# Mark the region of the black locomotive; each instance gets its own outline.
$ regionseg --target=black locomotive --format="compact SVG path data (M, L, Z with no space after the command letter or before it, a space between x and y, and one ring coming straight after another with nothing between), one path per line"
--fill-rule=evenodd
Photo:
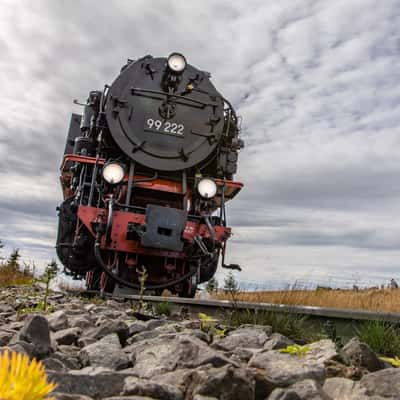
M209 280L216 271L220 254L223 267L240 269L238 265L224 265L225 247L232 230L226 224L225 203L240 191L242 183L231 181L237 167L238 153L243 144L240 138L238 119L231 105L215 88L210 80L210 74L187 64L185 57L177 52L166 58L147 56L135 61L129 60L111 86L105 86L104 91L90 91L82 115L72 114L61 170L61 182L64 198L59 208L57 253L67 272L78 278L86 278L87 288L111 292L122 287L138 290L140 273L145 268L148 275L145 286L148 291L159 294L166 288L182 296L194 296L197 284Z

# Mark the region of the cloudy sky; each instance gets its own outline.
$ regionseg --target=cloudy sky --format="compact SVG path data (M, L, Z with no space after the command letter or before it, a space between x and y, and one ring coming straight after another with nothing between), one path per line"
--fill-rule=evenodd
M137 58L146 54L165 56L174 50L184 53L190 63L212 73L214 84L236 107L243 119L242 130L247 148L241 153L238 179L245 183L245 189L229 208L230 222L236 234L230 244L229 261L243 264L240 280L259 282L293 282L297 280L375 280L400 275L400 0L331 0L169 1L122 1L0 0L0 237L10 249L20 247L25 258L43 263L53 257L57 222L55 208L61 199L58 171L71 112L81 111L71 100L85 100L89 90L102 88L105 83L111 83L127 58Z

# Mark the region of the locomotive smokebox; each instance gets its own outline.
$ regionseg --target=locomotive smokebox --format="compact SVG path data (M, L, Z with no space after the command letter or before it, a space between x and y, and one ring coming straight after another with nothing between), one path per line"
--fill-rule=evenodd
M133 160L147 167L162 171L178 171L200 165L209 159L224 133L224 101L209 79L209 74L185 63L184 69L175 74L173 70L178 64L169 67L168 58L154 58L148 56L127 65L111 86L106 105L106 118L112 137L119 147Z

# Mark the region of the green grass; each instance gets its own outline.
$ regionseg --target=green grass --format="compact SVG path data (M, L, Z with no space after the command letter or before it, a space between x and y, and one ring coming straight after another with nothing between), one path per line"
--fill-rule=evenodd
M224 323L230 326L237 327L244 324L267 325L272 327L272 331L279 333L294 340L310 342L318 340L326 336L318 332L311 332L309 326L307 326L307 317L294 314L279 313L267 311L261 311L255 312L248 310L237 310L226 316Z
M172 311L172 307L170 303L168 302L163 302L159 303L156 303L154 306L154 310L155 314L159 315L163 315L170 316Z
M50 313L56 310L55 309L53 305L46 305L44 302L40 301L36 306L32 307L23 308L19 310L18 309L18 314L27 314L40 312L49 313Z
M375 321L368 321L362 325L357 331L357 335L361 341L369 345L370 348L375 352L383 355L394 356L400 356L400 332L399 328L387 322Z

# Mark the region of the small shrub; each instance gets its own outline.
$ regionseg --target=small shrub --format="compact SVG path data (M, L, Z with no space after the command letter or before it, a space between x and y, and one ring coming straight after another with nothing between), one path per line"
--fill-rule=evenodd
M172 308L170 303L168 302L161 302L155 304L154 309L155 314L159 315L163 315L170 316L171 314Z
M38 303L42 305L42 310L46 312L48 308L48 297L50 289L50 284L52 280L56 277L58 271L58 267L56 262L57 261L53 260L47 265L43 278L43 282L46 284L43 302Z
M232 302L234 308L236 308L238 300L239 291L239 287L234 275L232 271L230 271L224 281L224 289L225 293L227 293L229 297Z
M140 286L139 295L138 312L141 312L144 307L144 302L143 298L145 291L145 284L148 277L147 271L145 267L143 265L141 269L136 269L137 275L138 273L138 278Z
M279 349L279 352L282 353L286 353L300 357L303 357L310 352L310 347L306 345L305 346L301 346L296 344L292 345L288 345L286 348L282 349Z
M400 337L398 329L389 323L380 321L368 321L362 325L357 331L357 335L361 341L369 345L370 348L377 353L390 356L400 356Z
M206 291L211 294L215 292L215 293L218 292L218 288L219 284L215 277L213 277L207 282L206 287Z
M47 376L44 368L42 364L34 359L30 362L28 356L6 350L4 353L0 354L0 399L9 400L49 400L54 399L47 396L56 388L55 384L47 382Z

